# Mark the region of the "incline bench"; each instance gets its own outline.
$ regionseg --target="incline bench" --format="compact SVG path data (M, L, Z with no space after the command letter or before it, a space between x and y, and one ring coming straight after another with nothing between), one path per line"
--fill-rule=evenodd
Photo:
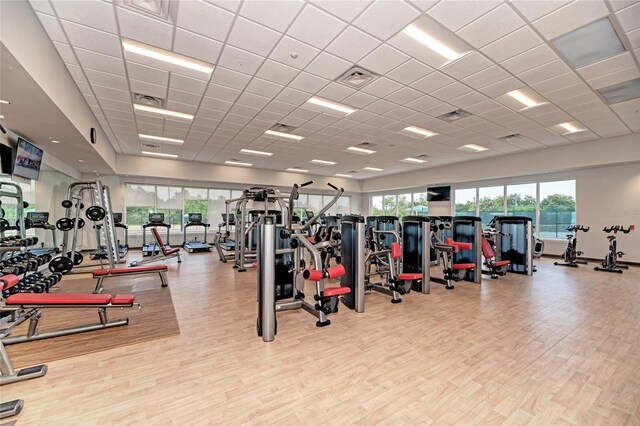
M98 279L94 292L95 293L102 293L103 289L103 282L106 278L117 277L125 277L137 275L155 274L159 275L162 287L168 287L168 281L166 273L168 269L167 265L149 265L147 266L140 266L127 268L111 269L104 269L93 271L93 277Z
M177 262L181 263L180 248L166 249L165 245L156 227L152 227L152 233L157 245L160 249L160 252L156 255L144 260L136 261L131 262L129 266L134 267L142 265L170 259L177 256Z

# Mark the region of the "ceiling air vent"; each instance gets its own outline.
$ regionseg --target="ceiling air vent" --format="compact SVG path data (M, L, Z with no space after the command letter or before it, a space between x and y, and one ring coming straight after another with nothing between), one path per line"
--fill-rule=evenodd
M175 19L177 8L176 2L169 0L117 0L118 3L126 7L153 17L157 19L161 19L165 21L171 22L175 21Z
M429 158L429 155L423 154L421 155L415 156L412 158L421 159L425 159Z
M352 170L347 172L349 174L354 174L359 172L355 170Z
M368 142L364 142L357 145L356 146L364 148L367 148L376 146L375 144Z
M378 77L380 76L373 72L358 66L355 66L346 71L346 72L336 79L337 82L344 84L351 87L357 88L361 88L365 86Z
M472 116L472 114L468 112L461 109L458 109L458 110L442 115L436 118L449 122L453 122L460 119L465 118Z
M513 134L507 135L499 138L497 139L508 143L518 139L522 139L522 135L515 133L517 134Z
M147 143L141 143L141 146L144 150L149 151L160 151L160 145L153 144Z
M269 130L274 131L285 133L290 133L296 129L296 127L280 123L276 123L276 124L272 126Z
M158 108L165 108L164 99L148 95L137 93L133 94L134 99L134 103L144 105L150 106Z

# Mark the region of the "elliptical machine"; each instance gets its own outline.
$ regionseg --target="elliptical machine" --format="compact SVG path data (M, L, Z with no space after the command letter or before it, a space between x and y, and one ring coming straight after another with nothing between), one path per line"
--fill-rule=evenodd
M618 265L617 262L618 258L626 254L617 250L617 232L622 232L626 234L635 229L634 225L630 225L626 230L623 226L618 225L607 228L606 226L602 231L608 233L612 233L615 235L608 235L607 238L609 242L609 248L601 267L595 267L594 270L599 271L623 273L623 269L628 269L628 265Z
M583 252L577 250L577 235L578 231L588 232L591 227L585 227L582 225L574 225L566 227L566 231L574 233L572 234L567 234L567 240L568 244L563 254L563 262L554 262L554 265L563 266L574 267L578 267L578 264L588 264L588 262L581 260L577 260L577 256L583 255Z

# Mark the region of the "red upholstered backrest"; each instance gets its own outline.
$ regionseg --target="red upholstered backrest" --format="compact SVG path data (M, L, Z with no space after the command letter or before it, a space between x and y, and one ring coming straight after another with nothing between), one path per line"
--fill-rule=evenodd
M489 242L486 238L482 237L482 250L483 254L486 259L490 259L494 258L495 254Z
M400 258L402 255L402 250L400 245L398 242L394 242L392 243L391 244L391 257L395 259Z
M7 275L5 275L1 277L0 278L0 290L6 290L16 285L19 281L19 277L15 275L11 274Z
M152 232L157 243L164 255L165 254L166 256L167 252L162 239L157 229L157 227L153 227L152 230Z

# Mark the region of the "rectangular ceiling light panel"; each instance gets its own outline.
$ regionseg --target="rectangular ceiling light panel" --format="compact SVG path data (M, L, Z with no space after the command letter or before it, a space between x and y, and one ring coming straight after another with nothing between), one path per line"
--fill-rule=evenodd
M408 157L410 158L405 158L399 161L403 162L417 164L421 164L426 162L426 160L418 159L419 158L414 158Z
M345 151L346 151L362 155L368 155L376 153L377 151L367 149L363 148L357 147L352 146L345 149Z
M306 102L311 104L326 108L343 113L346 115L348 115L356 111L357 109L347 105L342 104L326 99L314 96Z
M495 99L508 107L516 111L522 111L548 103L546 99L533 90L527 87L526 87L509 92Z
M274 136L279 138L283 138L290 139L298 141L299 141L305 138L304 137L296 135L281 132L270 130L265 131L266 136L267 135Z
M334 165L338 163L330 161L315 159L314 159L309 162L311 163L326 165Z
M625 51L625 49L620 40L608 17L559 37L551 42L571 65L577 69L613 56Z
M182 55L163 49L128 39L124 38L123 37L122 44L124 51L136 54L159 61L211 75L213 71L213 65L203 61L198 60Z
M307 169L295 168L287 168L286 171L293 172L308 173L308 171Z
M262 156L271 156L274 154L273 153L261 151L246 149L242 149L241 148L240 153L251 155Z
M184 143L184 140L171 138L162 137L150 135L143 134L139 134L139 138L142 139L155 141L172 144L181 145Z
M599 89L597 90L605 99L610 104L615 104L633 99L640 98L640 78L635 79Z
M224 162L226 163L224 164L238 166L251 167L253 163L249 163L237 161L228 160Z
M177 158L178 156L179 155L172 154L168 154L156 152L145 151L141 151L142 154L145 155L156 156L160 157L173 158Z
M586 131L587 129L583 127L580 123L576 121L561 123L550 128L555 132L564 135Z
M335 175L336 177L351 178L352 176L353 175L347 174L336 173Z
M480 145L474 144L469 144L456 148L459 150L469 152L478 152L487 151L489 148Z
M194 117L193 115L185 113L170 110L148 106L149 105L134 104L134 110L138 112L143 112L162 115L169 117L187 120L191 121Z
M405 128L402 130L413 134L417 134L425 138L434 136L438 134L438 133L422 128L415 126L410 126Z
M384 169L372 167L364 167L363 170L374 171L383 171Z

